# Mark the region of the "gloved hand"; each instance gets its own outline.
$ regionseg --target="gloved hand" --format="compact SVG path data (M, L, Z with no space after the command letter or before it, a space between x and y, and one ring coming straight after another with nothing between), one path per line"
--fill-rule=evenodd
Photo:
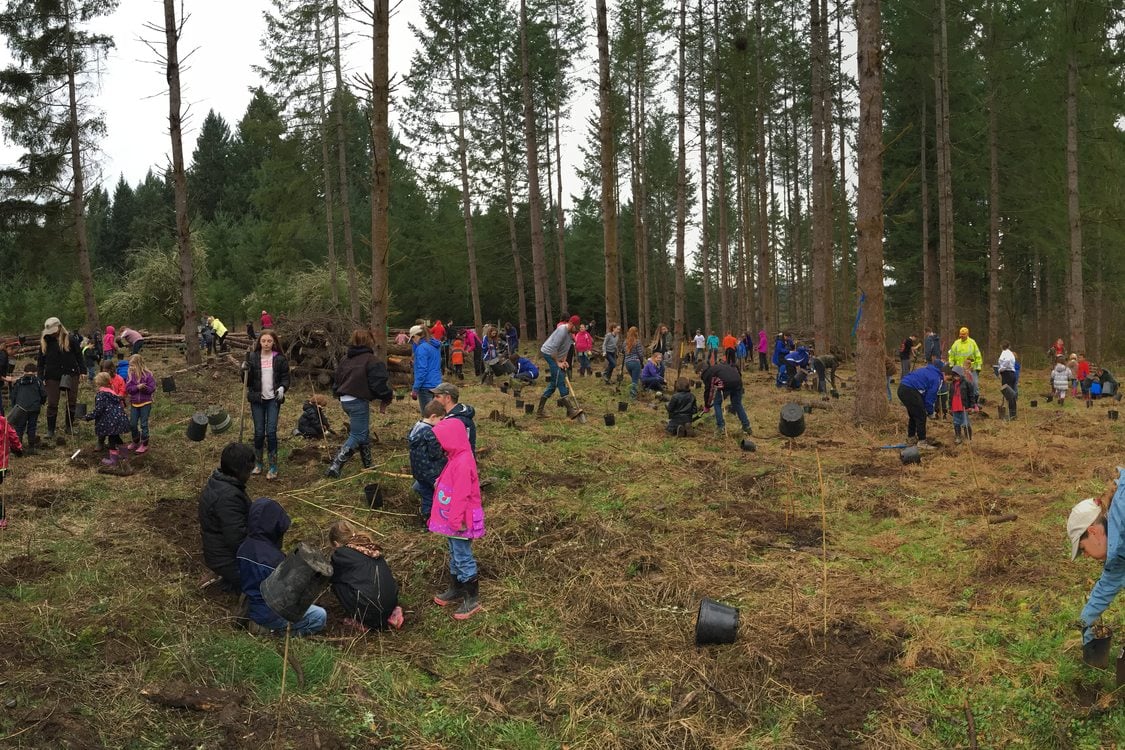
M285 397L285 387L281 386L276 389L276 398L278 402L283 402Z
M418 393L419 392L412 390L410 394L411 401L412 400L417 401L418 399Z

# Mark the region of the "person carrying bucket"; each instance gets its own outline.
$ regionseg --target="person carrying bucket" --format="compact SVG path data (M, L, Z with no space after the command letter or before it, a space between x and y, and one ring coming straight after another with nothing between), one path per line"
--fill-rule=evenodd
M1084 499L1072 508L1067 521L1067 531L1071 546L1071 560L1076 559L1080 554L1103 563L1103 570L1079 616L1084 646L1095 638L1094 626L1125 584L1125 467L1117 467L1118 474L1113 487L1097 498Z

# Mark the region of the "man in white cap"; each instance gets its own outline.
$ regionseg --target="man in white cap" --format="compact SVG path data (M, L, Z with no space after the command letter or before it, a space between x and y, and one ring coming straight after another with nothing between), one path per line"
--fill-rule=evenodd
M1104 563L1103 571L1090 594L1088 600L1079 617L1083 631L1083 644L1089 643L1094 637L1093 626L1125 584L1125 468L1118 467L1118 477L1115 482L1115 487L1098 498L1088 498L1073 506L1067 521L1067 531L1072 546L1070 558L1075 559L1080 553Z

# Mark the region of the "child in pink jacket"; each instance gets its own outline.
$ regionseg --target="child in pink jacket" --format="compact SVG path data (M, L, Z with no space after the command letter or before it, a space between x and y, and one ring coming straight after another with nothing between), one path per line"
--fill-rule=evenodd
M454 581L449 589L433 598L440 607L462 601L452 617L458 620L465 620L480 611L477 563L472 553L471 540L484 536L485 530L477 466L470 446L467 429L460 420L446 419L433 425L433 433L447 456L447 463L437 479L428 525L430 531L447 537L450 557L450 572Z

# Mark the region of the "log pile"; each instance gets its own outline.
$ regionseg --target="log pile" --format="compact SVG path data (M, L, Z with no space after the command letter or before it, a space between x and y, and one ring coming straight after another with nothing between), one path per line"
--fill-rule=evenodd
M327 388L332 385L337 364L346 357L348 342L354 327L349 321L325 316L285 320L275 327L284 352L289 361L293 377L299 382L307 379L313 381L320 388ZM388 348L387 366L390 373L392 386L402 387L411 385L413 381L413 365L409 347L401 347L390 344Z

